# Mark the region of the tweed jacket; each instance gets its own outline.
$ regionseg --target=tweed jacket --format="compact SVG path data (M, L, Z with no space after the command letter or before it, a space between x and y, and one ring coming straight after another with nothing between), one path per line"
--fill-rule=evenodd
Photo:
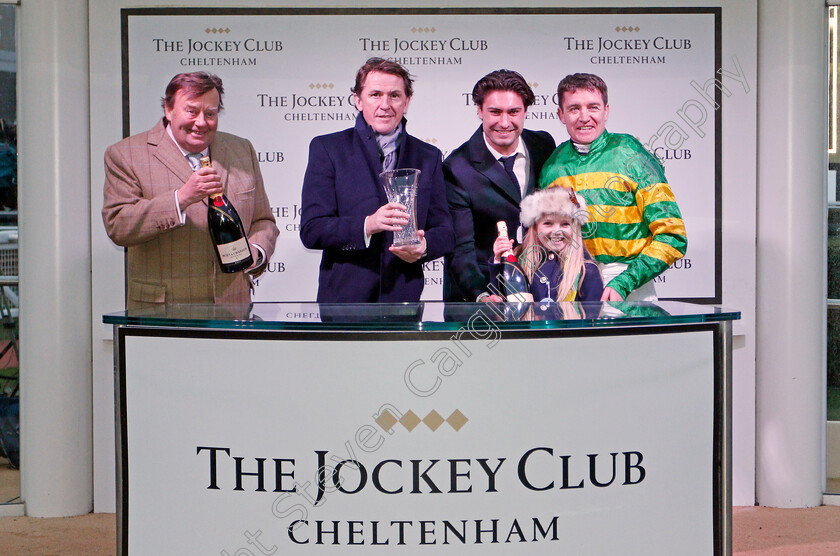
M130 308L166 303L250 303L251 281L243 272L228 274L222 272L207 228L207 201L192 204L185 209L186 224L180 224L175 204L175 191L184 185L192 173L190 165L160 120L151 130L127 138L109 147L105 154L105 182L102 215L106 231L114 243L127 249L126 278L126 306ZM210 148L212 163L220 174L226 195L239 212L250 243L259 245L270 260L279 233L268 201L254 148L248 140L218 131Z

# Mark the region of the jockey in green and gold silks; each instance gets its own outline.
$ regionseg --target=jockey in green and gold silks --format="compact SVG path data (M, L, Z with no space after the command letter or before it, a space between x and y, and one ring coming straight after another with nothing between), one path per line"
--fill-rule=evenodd
M627 268L607 284L624 298L631 292L663 272L676 260L684 256L687 245L685 226L674 196L665 178L661 163L631 135L604 132L588 146L588 152L580 152L569 140L560 145L544 165L539 182L539 188L559 186L571 188L582 195L588 204L590 222L581 230L586 246L598 263L626 263Z

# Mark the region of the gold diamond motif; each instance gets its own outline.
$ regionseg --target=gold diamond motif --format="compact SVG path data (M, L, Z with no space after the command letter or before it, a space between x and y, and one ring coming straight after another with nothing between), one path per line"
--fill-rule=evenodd
M399 421L410 433L421 422L420 418L412 411L408 410Z
M422 420L432 431L436 431L441 425L444 421L443 417L438 413L434 409Z
M456 432L460 430L468 421L468 419L461 411L457 409L445 420Z
M386 409L376 420L380 427L388 433L398 421L394 415L390 411Z
M615 30L617 31L615 32L620 32L621 30L621 28L617 26Z

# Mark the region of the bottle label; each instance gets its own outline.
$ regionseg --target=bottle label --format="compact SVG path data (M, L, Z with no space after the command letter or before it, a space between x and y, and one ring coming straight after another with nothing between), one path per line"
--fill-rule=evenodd
M235 241L229 243L217 245L217 247L222 263L227 264L235 263L245 259L250 255L250 251L247 239L243 237Z
M529 292L516 292L518 293L513 293L506 296L508 302L517 302L521 303L534 301L533 295Z

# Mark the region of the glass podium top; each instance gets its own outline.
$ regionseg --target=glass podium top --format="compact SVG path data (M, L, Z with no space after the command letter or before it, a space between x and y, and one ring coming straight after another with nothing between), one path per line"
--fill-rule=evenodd
M740 320L740 312L715 306L669 301L655 302L564 303L544 302L520 303L458 303L428 302L385 304L328 304L293 302L254 303L243 305L172 305L130 310L104 315L103 323L120 326L221 329L314 331L354 330L359 331L438 331L457 330L465 325L478 328L494 327L512 330L532 330L684 324Z

